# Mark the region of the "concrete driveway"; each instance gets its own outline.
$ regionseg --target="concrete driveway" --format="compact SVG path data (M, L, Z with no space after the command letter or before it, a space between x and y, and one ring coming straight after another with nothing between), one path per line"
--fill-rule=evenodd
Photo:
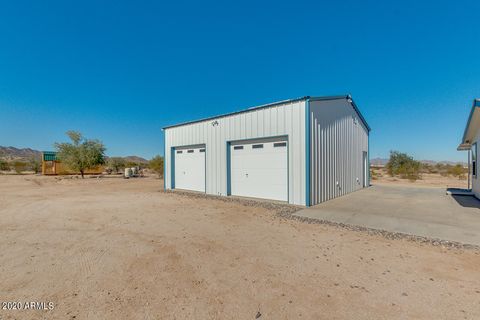
M480 245L480 201L471 196L456 196L446 195L446 190L442 188L424 188L403 186L375 185L370 187L324 203L296 212L295 215L322 220L353 225L438 239L454 241L466 244Z

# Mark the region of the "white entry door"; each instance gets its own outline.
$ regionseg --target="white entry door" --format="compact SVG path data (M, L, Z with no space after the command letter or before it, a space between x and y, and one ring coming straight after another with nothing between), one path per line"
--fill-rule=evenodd
M174 174L175 174L174 181L175 188L182 189L205 192L205 147L197 147L193 148L187 148L175 149Z
M269 140L251 143L232 143L230 147L231 187L231 194L240 196L271 199L275 200L288 201L288 149L286 140L268 141Z

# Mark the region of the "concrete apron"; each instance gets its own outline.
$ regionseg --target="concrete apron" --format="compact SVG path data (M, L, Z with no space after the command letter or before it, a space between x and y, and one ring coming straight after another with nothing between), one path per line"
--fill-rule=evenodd
M387 231L443 240L452 241L480 246L480 201L470 196L458 196L446 195L444 188L426 188L380 185L376 185L371 187L294 213L297 216Z

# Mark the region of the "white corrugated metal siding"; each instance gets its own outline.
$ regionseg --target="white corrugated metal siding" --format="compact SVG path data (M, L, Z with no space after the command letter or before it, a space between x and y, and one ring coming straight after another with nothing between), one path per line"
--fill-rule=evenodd
M337 100L310 101L310 139L311 149L310 156L311 178L310 203L314 205L357 190L363 188L363 151L368 152L368 130L354 109L346 99L335 99Z
M289 204L306 205L306 156L305 125L306 117L304 100L289 102L268 107L236 114L165 129L165 183L166 189L170 189L172 184L171 169L171 148L191 145L206 144L206 193L217 195L227 195L227 142L248 139L278 136L288 136L288 180Z

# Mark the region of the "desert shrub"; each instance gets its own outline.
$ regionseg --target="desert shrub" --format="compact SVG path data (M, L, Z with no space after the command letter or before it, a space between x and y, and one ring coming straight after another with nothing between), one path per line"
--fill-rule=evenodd
M422 163L421 165L420 172L423 173L434 174L439 173L439 170L436 165L434 165L426 163Z
M134 167L138 167L139 169L143 169L147 167L148 167L148 163L141 162L127 161L125 165L126 168Z
M441 163L437 163L435 166L435 172L433 173L437 173L444 177L446 177L453 174L452 173L455 171L452 171L453 166L449 164Z
M13 168L17 174L19 174L28 169L28 166L26 162L18 161L14 161L12 165Z
M40 172L41 168L41 164L39 160L33 157L29 159L28 165L28 169L32 171L34 171L34 173L36 173Z
M107 163L109 168L117 173L122 170L125 169L126 165L125 159L124 159L120 157L112 157L110 158L109 158Z
M458 164L454 166L448 165L448 174L459 178L460 180L465 179L466 175L468 172L468 168L464 168L461 164Z
M444 177L448 176L448 166L444 164L440 163L437 163L435 166L437 173Z
M420 171L421 167L421 163L415 160L407 154L396 151L391 151L389 160L386 166L387 171L389 175L393 177L398 176L404 179L408 179L414 181L421 178L421 173Z
M10 166L9 166L8 162L4 161L6 160L0 159L0 170L5 171L6 171L10 170Z
M164 158L158 155L154 157L149 161L149 168L155 172L160 176L158 177L163 177L164 165Z
M126 168L135 167L138 165L136 162L128 161L125 163Z
M425 173L431 173L431 170L430 165L426 164L422 164L421 168L420 169L420 173L424 174Z
M421 173L439 174L444 177L451 176L457 177L460 179L465 179L466 175L468 172L468 168L464 168L461 164L454 165L442 163L438 163L434 165L428 164L421 164Z
M370 178L373 180L377 180L384 175L382 173L382 169L381 167L373 166L370 169Z

